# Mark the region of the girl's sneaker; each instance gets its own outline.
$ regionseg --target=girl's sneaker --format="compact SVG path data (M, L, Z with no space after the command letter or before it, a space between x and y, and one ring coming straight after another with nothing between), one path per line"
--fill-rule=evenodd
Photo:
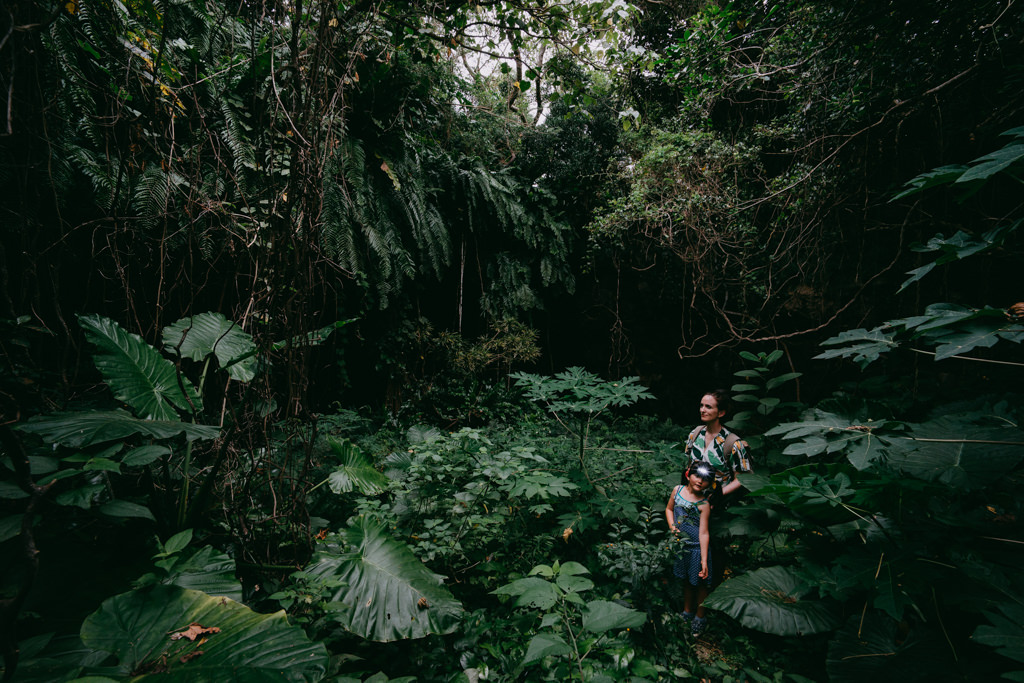
M682 611L680 614L684 624L689 624L693 621L695 614L687 611Z
M692 622L692 626L691 631L692 635L696 637L703 633L707 626L707 619L700 617L695 617Z

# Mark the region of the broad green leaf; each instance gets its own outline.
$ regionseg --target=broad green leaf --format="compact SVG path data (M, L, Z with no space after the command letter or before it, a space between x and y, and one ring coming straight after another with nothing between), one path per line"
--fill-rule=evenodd
M170 449L164 446L156 445L147 445L132 450L123 457L122 464L128 467L145 466L171 453Z
M915 319L925 318L925 320L915 325L914 329L919 332L923 332L949 326L976 317L980 312L957 304L938 303L927 306L923 315Z
M785 383L800 377L804 373L794 372L786 373L772 378L767 381L765 386L767 390L772 390Z
M118 662L114 666L120 677L132 676L133 681L154 680L187 683L219 683L223 681L289 681L297 683L319 681L325 675L329 657L323 645L311 642L299 627L290 625L283 611L268 615L259 614L232 600L174 586L154 585L108 599L81 626L81 639L87 647L111 653ZM190 625L211 630L192 640L178 635L189 630Z
M573 561L569 561L559 566L559 573L563 575L577 575L588 574L591 572L585 566L578 562Z
M976 642L995 648L997 653L1018 662L1024 662L1024 607L1018 604L1006 603L998 607L1001 613L989 612L984 613L991 625L979 625L970 638Z
M629 608L614 602L599 600L587 603L583 613L583 628L595 633L601 633L611 630L620 630L626 628L639 628L646 620L646 613Z
M907 271L906 274L911 276L903 282L897 292L898 294L915 282L920 280L934 269L939 262L933 262L923 266Z
M872 601L872 606L882 611L892 618L898 620L902 620L907 608L913 608L915 604L912 598L891 575L886 578L885 573L891 573L891 567L887 567L880 580L875 582L876 595Z
M331 448L341 461L341 467L330 474L327 480L332 491L337 494L345 493L358 489L363 495L377 495L385 490L389 481L385 475L375 469L370 461L357 446L347 441L342 442L334 439L327 439Z
M1015 468L1024 456L1024 450L1017 444L1024 441L1023 431L1011 425L976 424L970 415L946 415L923 423L912 425L908 438L894 439L890 450L889 463L904 472L926 481L937 481L956 487L976 488L997 480Z
M335 617L346 629L369 640L383 642L451 632L457 628L462 614L462 606L444 586L440 577L429 570L406 545L388 536L383 525L369 517L359 516L343 534L352 551L341 554L321 551L315 554L307 572L313 576L345 584L331 598L331 602L340 603Z
M52 473L58 470L61 462L58 458L43 456L28 456L31 474L35 476Z
M963 231L959 231L947 240L942 234L938 234L923 245L912 247L915 252L937 252L941 254L935 261L908 272L911 277L902 284L898 291L902 291L909 285L923 277L937 266L968 257L1000 245L1008 234L1017 228L1023 222L1020 220L1001 226L987 232L978 240Z
M117 462L106 458L100 458L99 457L89 459L83 466L83 471L107 471L116 473L120 473L121 464Z
M830 600L806 598L809 589L801 583L795 573L784 567L776 566L758 569L730 579L716 588L704 603L709 608L724 611L748 628L777 635L807 635L831 630L839 624L839 607Z
M827 451L828 443L826 439L818 435L814 435L806 438L800 442L788 445L783 452L786 455L805 455L809 457L818 455Z
M593 581L586 577L582 576L564 573L560 573L556 579L556 584L562 589L567 592L574 592L578 593L587 591L593 589L595 585Z
M975 322L952 334L941 337L939 341L942 342L936 347L935 360L937 361L960 355L965 354L977 348L989 348L995 345L1004 336L1005 332L1013 330L1013 326L1001 325L994 321L987 324L980 322Z
M102 505L99 509L100 512L109 516L116 517L139 518L147 519L155 522L155 518L149 508L139 504L128 501L120 500L114 500Z
M193 537L193 529L187 529L173 535L162 546L163 550L160 556L165 556L177 553L184 549L191 541Z
M534 607L541 610L548 610L556 604L562 593L556 585L542 578L536 577L526 577L512 582L498 588L492 592L497 595L503 595L518 596L514 606L521 607Z
M14 483L5 481L0 481L0 499L14 500L28 498L30 494L27 493Z
M528 499L539 498L543 500L569 496L573 490L579 488L570 479L545 471L538 471L520 475L508 489L508 494L513 497L524 497Z
M257 348L250 334L244 331L235 323L228 320L223 314L210 312L184 318L165 328L162 335L165 350L196 361L201 361L211 354L215 355L221 368L225 369L232 379L243 382L251 381L255 377L257 365Z
M93 360L115 397L127 404L142 418L171 421L180 419L175 407L187 413L198 413L202 408L201 398L187 378L179 377L174 365L140 337L126 331L113 321L98 315L78 316L79 323L85 331L87 339L98 348ZM182 385L186 393L182 393Z
M0 543L7 541L20 535L23 517L21 513L0 518Z
M350 320L339 321L325 326L316 330L303 334L297 335L289 339L276 342L272 345L272 350L277 351L287 347L304 347L317 346L323 343L335 330L355 321L355 319L348 319Z
M38 481L38 485L43 486L47 485L53 482L79 475L81 472L76 469L64 469L53 473L42 478Z
M890 445L889 441L880 438L869 432L862 434L859 438L848 440L849 448L847 452L847 459L857 470L865 470L873 463L883 458L886 454L886 446Z
M853 361L864 367L878 358L881 354L896 348L895 331L885 331L880 327L869 331L864 329L860 329L845 331L836 336L822 342L822 346L838 346L842 347L826 351L814 357L814 359L827 359L837 357L853 357Z
M935 186L952 183L962 177L968 167L964 165L950 165L940 167L928 172L918 175L906 183L905 189L895 195L891 201L895 201L902 198Z
M971 162L973 166L960 176L955 182L960 183L969 182L973 180L985 180L996 173L1004 170L1015 164L1024 161L1024 144L1017 141L1008 144L1000 149L985 155Z
M954 666L944 637L919 620L910 621L909 630L877 610L869 610L863 619L859 612L850 618L830 643L826 663L830 683L863 683L867 681L933 681L948 680L950 667Z
M60 493L54 498L58 504L66 506L75 506L84 509L89 509L98 498L98 497L106 488L104 484L94 484L81 487Z
M558 656L571 654L572 649L561 636L553 633L546 632L542 632L535 635L528 646L526 654L521 664L530 664L550 655Z
M216 438L220 432L218 427L175 421L142 420L120 410L111 411L91 411L60 413L50 416L35 417L15 428L22 431L37 434L47 443L57 443L72 448L80 448L137 435L166 440L183 434L187 440Z

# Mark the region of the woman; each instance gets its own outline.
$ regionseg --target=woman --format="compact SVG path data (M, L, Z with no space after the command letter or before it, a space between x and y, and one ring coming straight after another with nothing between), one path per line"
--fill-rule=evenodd
M698 463L706 463L712 467L715 473L715 484L712 489L712 506L719 504L723 497L733 493L742 486L738 474L751 471L747 443L731 432L724 426L723 421L730 406L728 396L723 390L708 391L702 396L700 404L700 418L702 424L691 432L687 440L685 452L688 457L688 468Z
M700 418L702 424L691 432L686 442L687 469L692 470L696 464L704 463L713 469L715 481L711 487L708 496L711 509L719 513L716 517L720 518L725 506L725 497L737 491L742 485L738 474L751 471L747 443L728 430L722 422L730 408L728 395L722 390L705 392L700 401ZM717 586L722 580L728 561L724 546L717 540L711 544L710 552L713 570L712 583Z

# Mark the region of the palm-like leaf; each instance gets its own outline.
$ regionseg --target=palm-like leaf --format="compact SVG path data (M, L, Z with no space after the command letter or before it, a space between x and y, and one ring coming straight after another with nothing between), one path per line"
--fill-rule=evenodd
M250 334L244 331L235 323L219 313L204 313L182 319L163 329L163 340L165 349L196 361L201 361L211 354L215 355L221 367L225 369L232 379L243 382L251 381L255 377L257 361L255 354L257 349Z
M329 443L332 449L339 457L341 461L341 467L329 475L328 482L332 491L336 493L345 493L357 489L365 495L375 495L384 491L389 481L385 475L375 469L370 461L359 448L347 441L343 442L333 439L329 439Z
M259 614L232 600L174 586L155 585L108 599L82 624L81 637L86 647L114 654L118 662L113 672L105 668L93 672L100 675L112 673L119 678L131 675L134 681L153 679L194 683L218 683L226 680L303 682L320 680L326 671L329 656L322 644L310 642L300 628L289 625L283 611L268 615ZM212 629L193 640L174 636L189 629L190 625Z
M210 546L205 546L186 558L179 559L172 567L168 576L159 583L203 592L211 596L221 596L237 601L242 600L243 594L241 583L235 576L236 564L232 558Z
M99 348L93 360L117 399L127 404L140 416L147 419L164 420L180 419L173 406L190 413L198 413L202 407L201 399L189 380L181 376L181 385L175 366L137 335L127 332L114 321L98 315L79 316L79 322L85 331L87 339Z
M146 420L134 417L126 412L118 411L88 411L61 413L50 416L33 418L29 421L18 426L19 430L39 435L46 443L55 443L72 448L82 448L92 445L122 439L135 435L147 436L157 439L172 438L183 434L187 440L204 439L215 439L220 433L219 427L166 420Z
M996 652L1017 662L1024 662L1024 608L1016 604L1006 604L999 607L1001 614L990 612L984 613L992 625L980 625L975 631L972 638L976 642L996 648ZM1018 670L1003 676L1014 680L1024 680L1024 671Z
M382 642L453 632L457 627L462 613L461 605L442 584L441 577L432 572L403 544L387 535L385 527L371 518L360 516L344 534L354 551L342 554L318 552L307 570L311 575L340 582L343 586L332 597L332 602L341 603L335 618L348 630L370 640Z
M804 635L830 631L838 625L837 611L831 601L803 599L808 591L794 574L783 567L769 567L755 570L747 574L730 579L715 590L705 603L706 607L724 611L745 626L762 632L780 635Z

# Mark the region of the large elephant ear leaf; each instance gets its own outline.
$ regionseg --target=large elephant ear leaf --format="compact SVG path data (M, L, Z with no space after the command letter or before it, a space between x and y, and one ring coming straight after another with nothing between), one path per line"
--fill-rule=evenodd
M90 673L120 678L131 674L133 682L152 678L170 682L213 683L230 680L311 682L322 680L330 658L323 645L311 642L300 628L289 624L283 611L268 615L259 614L232 600L174 586L155 585L109 598L82 624L81 637L85 647L110 653L118 660L115 668L93 669Z
M201 399L188 378L181 377L181 386L175 366L137 335L129 333L112 320L98 315L78 317L88 340L98 348L93 361L116 397L128 405L142 418L158 420L181 420L174 406L188 413L198 413L202 407Z
M343 535L353 551L344 554L316 553L307 573L342 586L330 599L336 609L335 618L348 630L366 639L381 642L424 637L430 634L443 634L455 631L461 619L462 606L443 585L440 577L429 570L406 545L388 536L384 526L369 517L360 516Z
M1016 425L978 424L978 415L945 415L924 423L911 425L910 439L899 440L890 451L889 463L911 476L928 481L936 481L961 489L977 489L998 480L1017 466L1022 458L1020 443L1024 435Z
M257 348L250 334L241 329L238 325L219 313L205 313L184 318L163 329L163 339L165 350L196 361L201 361L211 354L215 355L221 368L225 369L232 379L243 382L251 381L255 377L257 364L256 354Z
M123 439L135 435L149 436L158 439L168 439L183 434L188 441L199 439L215 439L220 433L220 428L210 425L203 425L172 420L144 420L133 416L124 411L87 411L60 413L49 416L35 417L17 426L18 430L38 434L46 443L57 443L72 448L83 448L93 445Z
M830 683L861 683L872 680L901 681L947 680L950 671L957 670L949 648L944 646L945 638L920 622L910 625L905 621L899 622L876 610L871 610L862 618L859 613L850 618L829 644L826 666Z
M704 603L707 607L725 612L747 627L763 632L778 635L806 635L830 631L839 624L838 610L831 600L805 599L809 590L793 572L783 567L767 567L728 580L716 589Z

